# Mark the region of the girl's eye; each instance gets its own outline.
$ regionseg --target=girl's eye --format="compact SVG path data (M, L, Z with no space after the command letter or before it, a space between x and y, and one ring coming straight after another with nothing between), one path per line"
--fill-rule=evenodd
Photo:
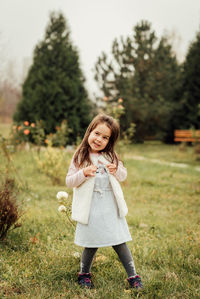
M108 138L109 137L105 137L103 138L107 140Z
M99 135L99 133L97 132L94 133L97 135Z

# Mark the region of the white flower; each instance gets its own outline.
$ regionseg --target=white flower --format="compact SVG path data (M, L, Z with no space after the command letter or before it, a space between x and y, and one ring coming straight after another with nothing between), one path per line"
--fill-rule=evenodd
M63 198L66 199L68 198L68 193L63 191L59 191L61 192L58 192L56 197L57 197L58 200L63 199Z
M61 212L65 212L67 210L65 206L64 205L60 205L58 208L58 211Z

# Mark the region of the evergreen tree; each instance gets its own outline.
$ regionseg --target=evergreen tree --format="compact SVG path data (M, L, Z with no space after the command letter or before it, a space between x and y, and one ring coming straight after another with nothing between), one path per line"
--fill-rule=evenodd
M182 85L179 91L180 107L177 111L178 121L177 127L183 129L190 129L192 126L196 129L200 129L200 31L196 34L196 39L191 44L188 51L183 67L182 81Z
M159 41L151 27L151 24L146 21L142 21L134 27L133 36L125 39L121 38L118 42L117 38L113 43L112 48L113 62L108 62L108 57L104 52L98 59L96 66L96 73L95 77L105 95L115 101L120 97L124 99L125 114L121 116L121 125L122 129L127 129L133 121L136 125L136 133L135 137L138 141L142 141L147 136L156 136L161 139L166 138L173 110L176 104L174 101L175 94L174 93L180 71L176 59L168 42L166 37L162 37Z
M54 132L56 127L60 125L63 120L67 120L68 126L71 130L71 142L75 141L78 135L82 136L88 124L90 116L90 105L87 93L84 87L84 79L79 64L79 58L77 49L73 45L70 39L70 32L65 19L62 13L54 13L50 14L50 21L47 27L44 39L35 47L33 62L23 86L22 100L20 102L14 115L14 120L18 122L26 120L33 122L37 120L42 120L46 133Z

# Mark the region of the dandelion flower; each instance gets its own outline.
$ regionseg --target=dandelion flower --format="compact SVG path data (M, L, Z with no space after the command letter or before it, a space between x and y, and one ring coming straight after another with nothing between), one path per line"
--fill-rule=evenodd
M24 125L27 126L29 126L29 122L28 121L24 121Z
M63 198L66 199L68 198L68 193L63 191L59 191L57 194L57 196L56 196L58 200L63 199Z
M66 212L67 209L66 208L64 205L60 205L58 208L58 211L61 212Z
M120 97L118 100L118 103L122 103L123 101L122 97L121 99Z
M35 123L31 123L31 127L35 127Z

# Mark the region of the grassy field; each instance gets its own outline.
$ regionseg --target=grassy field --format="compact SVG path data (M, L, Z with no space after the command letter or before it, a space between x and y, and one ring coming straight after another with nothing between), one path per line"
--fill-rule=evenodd
M193 146L187 145L182 145L178 144L170 145L163 144L160 142L155 142L151 141L153 142L144 142L144 144L136 144L133 146L127 146L124 155L128 158L133 156L133 155L137 156L141 156L151 160L155 159L156 160L171 162L180 163L185 163L189 165L190 166L200 166L200 152L199 154L195 153L194 148ZM122 154L123 152L125 150L122 150Z
M200 298L200 220L199 216L200 196L200 173L192 167L184 169L153 163L149 161L136 161L131 158L131 154L144 156L169 161L194 164L190 149L184 153L180 153L177 147L153 144L128 147L123 153L124 162L128 170L128 179L122 185L129 210L127 219L133 239L128 245L133 255L137 271L142 277L144 285L144 290L138 294L128 288L125 272L112 248L99 249L92 268L93 280L96 288L92 290L82 289L76 283L82 249L73 243L74 235L74 228L68 224L64 216L57 211L58 205L56 198L57 192L63 190L72 195L72 191L65 187L65 175L72 153L64 153L66 163L62 164L63 179L60 185L53 185L49 176L38 170L36 160L37 152L33 150L27 151L21 150L11 154L15 170L10 171L20 186L19 200L23 202L24 213L21 227L9 232L6 239L0 243L0 298L53 298L115 298ZM5 158L0 151L1 175L5 170ZM40 160L44 159L44 152L41 152Z
M0 121L0 135L3 135L4 137L8 137L10 131L11 123L1 123Z

